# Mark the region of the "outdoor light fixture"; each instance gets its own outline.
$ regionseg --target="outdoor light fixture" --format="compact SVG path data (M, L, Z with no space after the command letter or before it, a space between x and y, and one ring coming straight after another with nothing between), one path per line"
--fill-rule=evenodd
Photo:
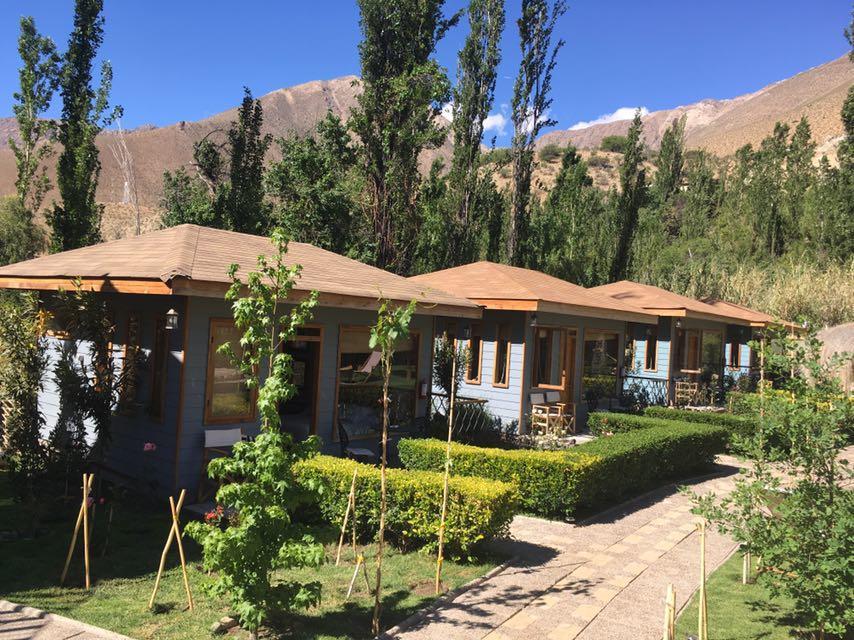
M536 312L535 312L531 314L530 326L533 328L536 328L538 319L537 314Z
M462 329L462 333L461 338L464 340L470 340L471 336L471 330L470 326L467 326Z
M171 330L176 329L178 325L178 319L179 315L178 312L171 308L166 312L166 319L165 328Z
M681 319L677 319L675 323L675 326L678 328L682 328L682 323Z

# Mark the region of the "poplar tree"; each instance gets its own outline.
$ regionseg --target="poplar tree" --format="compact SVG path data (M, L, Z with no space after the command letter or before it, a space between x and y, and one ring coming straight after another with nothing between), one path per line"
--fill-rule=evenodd
M673 120L663 135L656 164L657 170L653 182L653 190L657 199L660 204L667 203L678 190L683 177L684 163L684 133L686 116L684 115L679 118Z
M99 132L121 114L121 107L109 108L109 95L112 83L112 67L108 61L102 62L98 87L93 87L93 63L103 40L103 0L75 0L74 27L68 41L68 48L62 60L59 86L63 103L58 138L63 148L57 167L57 184L61 200L47 215L51 231L51 252L58 252L90 245L100 240L100 225L103 209L96 201L96 192L101 166L95 140Z
M511 264L518 265L522 263L529 224L532 176L534 156L534 144L542 128L554 125L556 121L548 116L552 101L550 96L552 76L556 63L558 53L565 43L561 38L552 47L552 34L557 21L567 10L564 0L557 0L550 6L549 0L522 0L522 10L518 25L522 58L515 83L512 104L512 118L514 129L512 144L512 181L513 189L507 243L507 254Z
M632 245L638 223L640 209L645 203L647 189L644 165L644 150L642 137L643 127L640 110L638 109L627 133L626 148L620 167L620 191L615 204L616 223L615 228L617 241L610 272L610 282L626 279Z
M479 233L486 215L484 196L490 190L492 178L479 172L484 122L493 104L498 65L501 58L500 41L505 21L504 0L471 0L467 11L470 31L458 56L457 84L453 91L453 121L452 125L454 148L449 180L452 215L451 220L452 236L447 246L449 260L443 267L469 263L478 257L480 240Z
M361 141L359 165L366 184L367 210L370 227L367 234L372 261L378 266L400 273L408 273L418 230L416 199L420 182L418 160L421 150L438 147L445 138L445 131L435 123L442 106L450 99L450 85L445 72L432 57L437 43L459 18L458 14L449 19L443 17L444 0L359 0L362 41L359 46L362 90L348 124Z

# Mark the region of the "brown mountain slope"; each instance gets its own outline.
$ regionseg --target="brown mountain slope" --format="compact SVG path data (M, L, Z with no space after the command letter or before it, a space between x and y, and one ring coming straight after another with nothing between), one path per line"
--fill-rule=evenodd
M813 135L819 146L819 153L835 156L835 147L843 131L840 115L841 108L848 90L854 83L854 64L845 56L768 86L753 93L726 100L704 100L691 105L653 112L644 117L645 139L650 148L658 148L662 134L676 117L686 116L686 143L689 148L704 148L720 156L730 155L746 143L757 144L773 130L774 124L778 121L794 124L804 115L809 119ZM571 143L582 148L597 148L606 135L625 135L630 121L619 121L591 126L583 129L554 131L546 134L538 141L538 145L553 144L565 145Z

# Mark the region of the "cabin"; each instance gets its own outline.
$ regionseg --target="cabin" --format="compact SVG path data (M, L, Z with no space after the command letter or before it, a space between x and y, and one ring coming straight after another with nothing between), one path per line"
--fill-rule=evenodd
M656 328L660 319L656 314L615 298L533 270L483 261L408 278L411 282L423 287L425 292L444 291L477 304L484 309L480 319L437 318L437 333L452 336L469 349L466 367L458 392L461 397L485 400L487 412L523 433L530 428L533 407L546 400L565 404L575 414L575 428L583 428L588 411L619 404L624 382L622 378L628 326Z
M657 287L626 280L589 289L594 292L637 307L657 317L656 325L632 323L627 328L629 344L624 382L624 392L638 394L648 404L688 404L708 401L709 393L724 388L750 376L755 369L754 354L749 345L757 331L777 323L771 316L736 304L718 300L698 300Z
M113 420L107 466L117 473L154 484L161 495L186 487L192 496L202 477L205 445L236 431L248 437L260 430L254 395L246 386L240 372L216 349L226 341L237 344L239 337L224 295L230 283L227 273L231 263L239 264L238 274L244 281L260 255L272 255L275 249L268 238L190 225L182 225L133 237L42 257L0 268L0 288L36 290L50 312L53 292L73 289L75 279L105 300L115 328L113 349L120 367L131 361L127 354L137 353L142 363L132 388L123 390ZM428 291L404 278L307 244L291 242L286 261L303 267L289 303L317 290L320 300L313 319L283 348L292 355L297 395L281 408L282 428L300 438L316 433L328 453L341 453L343 439L365 449L376 449L380 427L381 373L378 354L369 345L369 327L375 323L379 297L404 304L414 299L418 303L409 338L398 346L392 366L391 430L393 439L417 429L427 413L435 319L441 315L467 321L481 320L481 309L471 301L432 288ZM40 398L48 432L57 423L59 396L50 367ZM49 336L51 357L55 359L69 337L56 330Z

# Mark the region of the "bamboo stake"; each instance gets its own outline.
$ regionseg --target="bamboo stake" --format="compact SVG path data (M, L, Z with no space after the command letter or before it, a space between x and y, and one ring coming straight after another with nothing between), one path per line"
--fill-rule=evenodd
M748 551L743 554L742 581L742 585L747 585L749 582L751 566L751 555L749 551Z
M363 554L359 554L357 557L356 564L352 578L350 582L347 594L345 599L349 599L352 593L358 574L360 568L362 569L365 580L369 596L371 592L370 582L365 561Z
M188 599L188 604L190 612L194 610L194 604L189 584L186 562L182 541L182 536L179 524L178 515L173 497L171 495L169 499L172 516L173 527L175 531L175 536L178 548L182 571L184 584ZM179 499L183 499L185 492L183 488Z
M86 513L84 506L87 502L89 490L91 485L91 479L89 475L83 473L83 488L82 486L83 497L76 522L64 567L60 580L60 585L63 585L67 576L79 532L84 520Z
M456 346L454 345L453 350L451 375L450 404L448 414L448 430L445 465L443 483L443 494L439 532L437 561L435 577L435 592L438 596L441 592L441 574L444 557L443 555L449 490L449 479L453 426L456 386L456 371L457 359Z
M764 401L765 397L765 368L764 364L765 358L765 336L763 331L760 339L761 343L760 348L760 417L764 417L765 411L765 405Z
M668 585L665 602L664 629L663 640L675 640L675 591L672 583Z
M346 530L351 509L355 509L355 485L357 476L358 468L354 468L354 470L346 508L342 524L336 556L335 566L339 566L340 562L340 558L344 542ZM354 527L355 525L355 512L354 514Z
M84 554L85 580L85 587L88 591L90 588L90 578L89 555L89 531L88 508L88 495L89 485L86 483L84 474L84 484L87 490L84 494L83 499L83 532ZM89 483L91 483L91 474Z
M162 553L153 591L148 606L149 610L153 608L154 602L165 566L167 555L175 535L175 531L174 520L170 529L164 549ZM183 505L185 494L185 490L181 491L175 512L179 514Z
M706 586L706 565L705 560L706 530L706 524L704 520L696 524L699 532L700 548L700 569L698 630L698 640L708 640L707 609Z

